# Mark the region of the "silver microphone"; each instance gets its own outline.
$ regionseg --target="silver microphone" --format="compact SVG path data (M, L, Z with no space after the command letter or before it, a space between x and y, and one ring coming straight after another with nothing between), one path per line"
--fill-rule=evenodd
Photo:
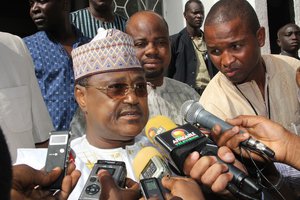
M219 124L221 126L222 132L223 132L232 128L233 126L227 123L204 109L202 105L197 101L193 100L189 100L185 102L184 102L182 106L181 107L181 114L184 118L185 121L192 124L198 123L204 127L210 129L212 129L215 124ZM241 145L255 151L263 153L268 156L268 157L273 159L275 155L274 151L269 148L261 142L250 137L250 138L242 142L241 141ZM241 130L240 133L244 133Z

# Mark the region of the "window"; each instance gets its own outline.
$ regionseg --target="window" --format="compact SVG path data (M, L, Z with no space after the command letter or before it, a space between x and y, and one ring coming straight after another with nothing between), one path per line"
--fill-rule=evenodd
M114 0L115 6L115 12L124 17L128 18L133 14L138 11L143 10L152 10L162 15L163 15L163 0Z

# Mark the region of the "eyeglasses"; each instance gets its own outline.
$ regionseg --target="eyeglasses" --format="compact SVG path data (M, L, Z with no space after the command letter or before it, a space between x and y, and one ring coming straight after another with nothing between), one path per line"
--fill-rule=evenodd
M129 89L132 89L137 97L146 97L148 93L147 92L147 84L146 82L142 82L134 85L133 87L123 83L112 84L104 87L98 87L90 85L84 86L87 87L93 87L98 90L102 92L108 96L113 99L118 99L123 98L129 93Z

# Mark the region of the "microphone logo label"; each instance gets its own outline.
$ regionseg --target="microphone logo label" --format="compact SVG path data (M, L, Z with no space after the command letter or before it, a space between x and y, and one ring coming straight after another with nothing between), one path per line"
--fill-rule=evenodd
M189 132L183 129L174 129L171 133L171 134L174 139L173 138L173 143L175 146L179 146L191 141L192 141L199 138L199 136L193 132Z

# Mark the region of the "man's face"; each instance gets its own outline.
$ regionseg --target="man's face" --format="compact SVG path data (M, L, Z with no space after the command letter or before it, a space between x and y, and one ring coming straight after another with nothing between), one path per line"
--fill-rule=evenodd
M107 87L113 88L113 92L120 89L122 85L126 84L131 87L135 86L138 87L145 86L147 89L144 72L140 70L129 70L131 71L111 72L93 75L89 78L87 87L82 88L84 97L80 98L84 100L84 107L80 102L79 104L86 114L87 126L87 133L93 133L101 140L105 140L127 141L132 139L141 132L148 120L148 115L147 94L144 96L136 95L135 91L131 88L130 88L125 96L117 98L110 97L106 94L108 90L100 90L96 88ZM77 101L79 100L77 92L75 91Z
M163 79L164 71L169 66L171 56L170 47L169 37L167 28L161 20L158 20L157 16L151 15L146 15L141 18L137 19L133 19L129 26L128 25L127 33L133 37L137 57L145 71L147 81L155 80L155 79L159 78Z
M235 19L228 22L210 25L206 25L204 28L204 33L209 55L212 61L217 68L232 82L236 84L243 83L252 80L256 75L256 70L259 65L259 61L261 57L260 51L260 47L264 45L264 29L262 28L259 29L256 34L252 32L242 20L238 19Z
M299 27L295 25L290 25L292 26L288 26L280 33L277 43L278 41L278 45L285 51L289 53L291 53L299 50L300 46L300 29Z
M64 0L29 0L30 8L30 15L36 26L37 26L38 30L51 30L57 28L57 24L61 22L65 15L66 9L66 5Z
M202 4L200 3L193 2L189 4L188 8L184 14L184 16L186 20L186 22L190 27L199 29L201 27L204 20L204 8Z

